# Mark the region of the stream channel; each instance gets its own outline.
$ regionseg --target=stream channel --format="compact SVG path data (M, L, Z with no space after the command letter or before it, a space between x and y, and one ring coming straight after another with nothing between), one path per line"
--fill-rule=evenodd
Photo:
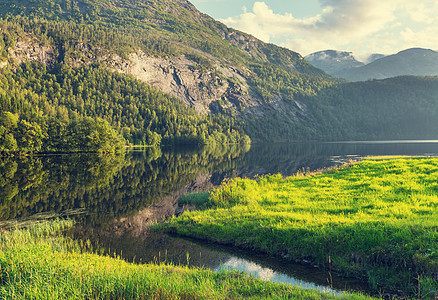
M0 227L7 227L37 220L68 216L77 220L78 225L74 231L74 236L80 239L89 239L108 253L114 253L126 260L138 263L169 263L207 268L214 270L229 269L242 271L262 279L336 293L347 291L370 292L367 284L359 280L341 277L327 271L320 270L309 264L299 264L249 251L156 233L149 230L150 225L163 220L179 212L178 199L184 193L209 190L234 177L253 177L260 175L281 173L285 177L302 170L311 171L338 165L370 155L413 155L436 156L438 152L438 141L378 141L369 142L305 143L254 145L243 148L235 146L229 147L205 148L201 150L187 149L166 149L148 148L141 150L130 151L123 156L103 156L87 154L38 156L17 158L0 158Z

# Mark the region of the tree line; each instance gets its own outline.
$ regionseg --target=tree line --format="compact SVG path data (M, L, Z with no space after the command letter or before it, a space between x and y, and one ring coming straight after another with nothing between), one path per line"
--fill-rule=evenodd
M108 152L121 151L126 144L144 145L185 144L201 145L206 144L248 143L249 139L244 133L240 122L225 116L199 115L179 100L161 92L129 76L118 74L96 64L77 68L72 68L62 63L49 70L45 65L34 62L22 64L14 70L7 68L0 70L0 81L0 152L7 153L67 152L89 151L96 152Z

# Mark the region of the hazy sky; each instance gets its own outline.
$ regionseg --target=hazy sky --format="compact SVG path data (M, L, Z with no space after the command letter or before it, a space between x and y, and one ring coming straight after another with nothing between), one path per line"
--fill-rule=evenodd
M262 1L240 0L190 0L198 9L231 27L251 34L264 41L286 47L305 55L316 51L330 49L350 51L363 58L367 55L373 53L391 54L408 48L417 47L438 50L438 0L268 0Z

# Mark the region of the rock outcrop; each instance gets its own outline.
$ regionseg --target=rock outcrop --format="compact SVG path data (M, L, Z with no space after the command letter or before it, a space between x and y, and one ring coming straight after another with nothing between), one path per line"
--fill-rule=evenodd
M244 78L237 70L231 67L221 67L218 63L214 69L201 69L199 65L183 56L164 59L160 57L150 56L141 51L129 55L128 59L124 59L114 56L108 58L105 62L112 70L131 75L163 92L168 93L182 100L188 105L200 113L206 113L227 108L231 109L233 113L239 110L243 104L247 103L249 98L248 87Z
M201 114L212 112L220 112L235 115L252 103L252 98L245 78L240 71L233 67L221 65L219 61L208 58L215 62L213 68L208 69L189 59L184 56L166 58L148 55L140 50L135 53L131 53L126 59L114 54L109 54L95 47L78 42L74 47L80 53L74 58L69 58L66 62L75 67L98 62L103 64L112 70L124 74L131 75L163 92L170 94L181 100ZM49 66L59 61L59 53L54 49L29 38L28 40L18 39L15 48L9 50L10 60L16 64L20 64L26 61L37 61ZM7 63L3 62L0 67L5 67Z
M9 59L13 61L17 64L20 64L26 61L37 61L43 64L48 65L52 64L56 59L55 53L53 48L44 45L35 40L29 39L27 40L21 39L17 40L14 48L9 50ZM5 61L1 66L3 69L7 64Z

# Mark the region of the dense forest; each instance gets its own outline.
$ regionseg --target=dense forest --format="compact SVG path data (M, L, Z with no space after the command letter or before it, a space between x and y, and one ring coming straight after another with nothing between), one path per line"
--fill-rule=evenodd
M425 77L407 76L402 76L383 80L348 83L340 83L320 90L316 95L300 97L297 101L287 104L291 110L295 110L295 114L288 114L278 110L272 109L267 110L264 118L255 118L247 119L245 126L247 132L259 132L259 136L252 136L253 140L260 141L275 140L279 141L302 140L329 141L356 140L409 139L438 139L438 117L438 77L434 76Z
M438 139L438 130L438 77L434 76L428 77L403 76L382 80L376 80L343 84L331 87L318 94L318 96L308 99L309 110L312 110L316 126L316 130L319 134L319 139L329 135L331 139L344 140L359 139L363 140L378 139Z
M250 142L238 122L225 116L200 116L180 101L158 91L131 77L111 72L97 65L93 65L76 68L70 68L63 64L57 64L50 72L44 65L37 63L24 63L15 70L3 69L0 74L1 85L0 90L0 152L9 153L62 152L76 152L80 151L103 152L121 151L126 143L141 145L180 144L193 144L197 145L210 144L244 143Z
M76 41L86 42L105 51L128 54L139 48L150 54L162 56L186 54L190 54L204 63L207 61L214 62L212 58L201 53L207 53L217 58L224 58L233 65L250 67L251 63L269 62L275 67L279 66L286 67L293 73L332 78L327 74L311 65L297 53L274 45L261 42L249 35L229 28L212 18L197 11L195 7L187 1L163 0L140 1L128 0L25 0L11 0L0 4L0 14L9 27L13 27L16 32L31 32L46 44L55 44L65 47L67 54Z
M54 54L58 60L68 63L92 61L97 57L110 53L115 53L123 57L140 49L150 55L165 57L185 56L195 62L204 70L213 69L218 60L223 65L230 65L240 70L245 76L256 93L266 102L280 94L291 100L296 95L312 95L320 89L336 82L335 78L312 66L297 53L271 44L266 44L248 35L230 28L199 12L188 2L176 3L172 0L136 1L125 1L115 0L111 1L93 0L72 1L60 0L41 0L23 1L13 0L0 5L0 16L4 17L0 25L13 41L15 36L25 36L30 33L42 44L57 48ZM88 58L77 44L84 44L92 54Z
M46 116L47 110L64 110L64 120L72 118L91 117L83 127L92 127L99 124L107 125L105 121L129 143L140 144L172 143L221 143L250 142L243 133L241 121L222 116L197 117L193 114L185 119L183 115L189 111L172 98L178 112L178 120L175 120L175 114L156 111L157 106L152 107L118 101L118 106L112 103L103 108L86 101L106 101L111 93L96 94L87 90L91 82L78 83L77 74L94 76L95 72L87 72L80 66L89 65L94 71L96 61L106 55L116 54L125 57L139 49L152 56L167 57L184 56L196 63L197 69L213 71L221 78L221 72L214 69L219 59L221 65L231 65L245 76L254 96L267 103L281 94L286 101L291 101L298 95L315 95L316 91L333 83L332 78L309 64L297 53L258 41L250 36L233 30L207 16L200 13L190 4L179 3L175 5L172 1L111 1L89 0L81 1L47 0L13 1L0 4L0 26L4 37L0 41L2 57L10 62L9 51L14 48L17 41L22 40L50 48L48 70L42 70L34 64L24 67L26 71L37 75L25 86L37 94L45 92L50 108L44 103L42 111ZM14 130L8 130L8 142L4 141L3 151L35 152L42 151L80 151L91 147L84 141L78 142L81 146L58 142L48 133L42 131L43 142L31 149L17 141L17 147L12 140ZM59 83L62 96L73 93L74 100L66 100L51 96L51 91L40 90L35 80L49 81L39 84L50 89L50 81ZM113 89L106 82L122 80L135 85L133 79L115 75L112 79L105 78L103 90ZM42 123L49 123L50 115L43 121L27 116L26 121L40 126L43 131ZM25 75L19 69L10 71L16 77ZM131 114L142 113L134 118L122 114L119 109ZM129 88L123 91L125 97L137 88ZM16 110L10 112L23 119L25 115ZM107 147L95 146L93 150L105 151ZM71 80L74 87L63 85L59 80L65 83ZM230 105L224 97L221 101L224 107ZM46 79L45 72L57 78ZM169 101L160 105L169 109ZM167 97L160 94L158 103ZM66 71L75 66L81 70ZM54 141L50 145L46 144L49 139ZM242 108L242 104L234 103L237 107ZM121 144L120 139L111 143ZM72 122L64 122L64 128ZM67 132L60 140L66 140ZM126 103L132 107L123 107ZM135 93L132 98L139 98ZM223 113L228 110L218 109ZM152 99L156 94L146 98ZM100 69L106 68L101 64ZM238 85L242 83L231 82Z
M12 0L0 3L0 63L3 67L0 73L0 153L70 152L84 151L103 152L121 151L127 144L155 145L162 144L202 144L249 143L249 135L253 141L336 140L410 138L437 138L435 113L438 109L437 92L438 80L433 77L401 77L388 80L348 83L335 78L312 66L297 53L271 44L264 43L247 34L231 29L198 11L188 1L160 0L147 1L97 0ZM160 92L130 76L109 70L106 59L115 55L124 59L139 50L150 56L166 60L177 57L183 57L191 62L190 68L213 74L212 78L227 81L234 90L230 90L216 103L219 107L206 114L199 114L178 99ZM42 58L13 57L11 53L23 41L37 49L48 49ZM227 78L223 70L234 70L238 77ZM248 90L247 96L235 98L234 91ZM207 87L200 83L199 91ZM214 80L206 84L215 86Z

